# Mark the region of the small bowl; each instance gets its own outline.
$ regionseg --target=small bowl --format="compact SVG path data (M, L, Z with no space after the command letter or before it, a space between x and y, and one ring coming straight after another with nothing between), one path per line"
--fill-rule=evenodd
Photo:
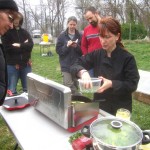
M78 79L80 91L83 93L92 93L97 92L97 91L101 85L101 79L97 78L91 78L91 81L90 81L92 85L92 87L90 88L85 88L85 86L84 86L86 82L81 79Z

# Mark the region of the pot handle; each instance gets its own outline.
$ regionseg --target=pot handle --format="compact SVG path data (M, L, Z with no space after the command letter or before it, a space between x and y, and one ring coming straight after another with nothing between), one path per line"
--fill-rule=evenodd
M90 127L89 126L85 126L81 129L81 133L85 136L89 138L90 138Z
M150 143L150 132L148 131L143 131L143 135L142 144L146 144Z

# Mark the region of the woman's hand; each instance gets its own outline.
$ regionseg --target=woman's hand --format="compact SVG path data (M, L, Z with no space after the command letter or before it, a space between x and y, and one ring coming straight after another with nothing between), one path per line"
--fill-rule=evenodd
M103 83L103 85L99 88L97 92L100 93L104 92L106 90L112 87L112 81L101 76L101 77L98 78L101 79Z
M70 39L67 43L67 47L73 46L71 47L77 47L77 45L76 41L71 41Z
M72 42L70 39L67 43L67 47L71 46Z
M81 76L80 77L82 81L84 88L87 89L92 88L92 84L90 75L89 75L88 71L83 71L82 73L81 71Z
M20 43L13 43L12 45L15 47L20 47Z

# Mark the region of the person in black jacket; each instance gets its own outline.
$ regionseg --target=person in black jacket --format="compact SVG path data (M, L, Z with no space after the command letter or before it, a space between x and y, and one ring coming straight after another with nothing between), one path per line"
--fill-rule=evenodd
M18 8L16 4L13 0L0 0L0 36L1 36L6 33L9 29L13 28L13 21L15 18L18 11ZM5 99L6 94L7 90L7 71L5 59L4 52L2 49L2 46L0 46L0 106L2 105Z
M111 114L115 115L118 108L125 108L132 112L132 92L136 90L138 83L139 79L139 75L135 59L133 55L131 54L126 50L121 42L121 26L118 21L110 17L106 17L106 18L101 19L99 26L100 26L100 38L102 46L102 50L97 50L84 56L83 56L74 63L71 67L71 71L74 76L79 77L83 80L84 80L85 84L84 85L86 89L91 88L91 84L90 81L91 79L89 73L86 71L94 67L94 75L102 80L103 84L102 85L94 95L94 100L99 100L100 102L100 108L106 111Z
M8 78L8 94L10 94L10 93L14 95L17 94L17 85L19 78L21 79L22 89L23 87L23 92L27 92L27 73L31 72L31 54L33 46L33 41L30 35L25 29L21 28L23 21L23 16L22 14L18 12L18 16L17 17L14 21L14 28L10 30L4 35L2 37L2 44L3 44L6 55L7 66Z
M56 51L59 56L59 59L62 73L63 77L63 84L71 88L72 94L79 94L77 89L77 85L74 77L73 79L70 73L70 67L75 61L78 58L82 55L82 52L80 47L81 39L81 35L77 29L76 30L77 25L77 21L76 17L72 16L68 18L67 25L67 29L59 35L58 40L57 38Z

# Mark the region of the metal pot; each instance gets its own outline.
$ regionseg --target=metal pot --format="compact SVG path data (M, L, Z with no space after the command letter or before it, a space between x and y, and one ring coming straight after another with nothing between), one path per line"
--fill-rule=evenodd
M150 137L150 132L142 132L142 130L134 123L133 122L118 118L114 117L106 117L97 119L93 122L92 122L90 126L85 126L81 131L85 136L92 137L93 139L93 145L96 145L96 150L139 150L139 146L142 144L147 144L150 142L150 138L145 138L145 136L146 136Z

